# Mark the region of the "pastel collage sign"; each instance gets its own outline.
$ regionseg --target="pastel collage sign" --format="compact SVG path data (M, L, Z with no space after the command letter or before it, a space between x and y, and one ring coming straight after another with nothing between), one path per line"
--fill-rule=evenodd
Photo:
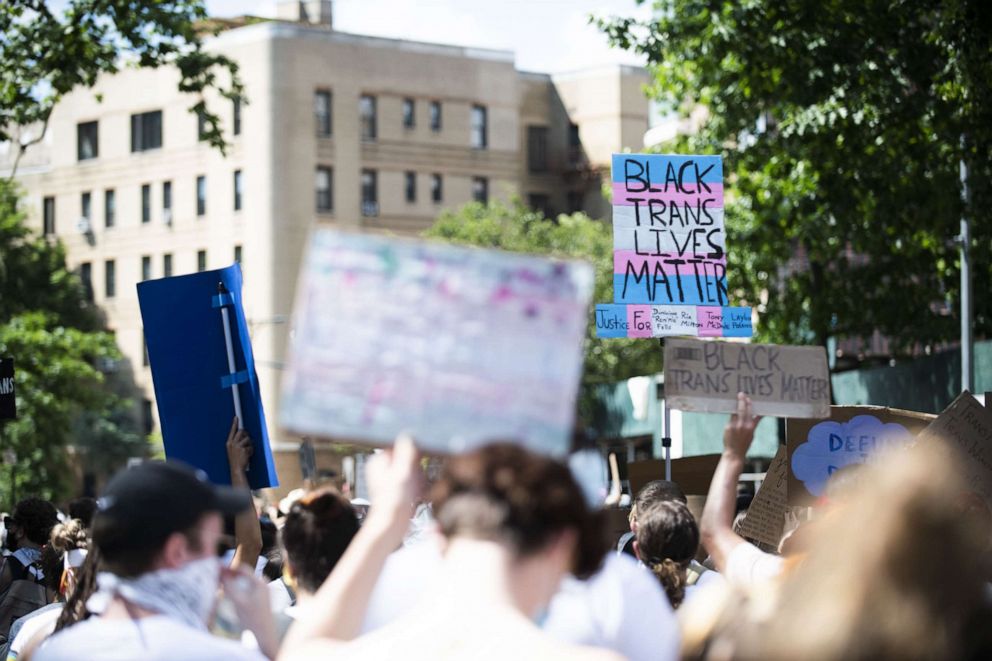
M513 440L537 452L565 457L571 442L576 399L582 368L584 338L594 276L589 264L426 242L320 230L313 233L298 288L290 366L283 381L282 427L302 435L375 445L389 444L401 432L410 433L425 451L457 454L495 440Z
M628 337L641 338L675 336L721 337L752 337L751 308L730 306L727 285L727 259L724 223L722 158L718 156L678 155L613 154L612 166L614 261L614 303L596 305L597 337L609 338Z

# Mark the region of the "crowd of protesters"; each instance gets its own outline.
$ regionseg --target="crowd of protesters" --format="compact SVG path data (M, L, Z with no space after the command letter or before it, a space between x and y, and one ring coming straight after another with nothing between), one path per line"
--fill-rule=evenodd
M825 500L792 524L777 553L765 552L735 532L738 484L758 420L742 394L723 435L723 451L698 522L677 482L653 481L634 494L627 535L612 539L605 530L604 494L585 488L564 463L504 442L433 462L428 480L414 440L402 437L367 463L370 499L354 505L334 487L314 488L261 513L245 477L253 445L234 422L227 444L232 486L213 485L201 472L174 462L145 462L117 473L97 499L77 499L62 511L38 498L23 499L4 520L4 554L0 572L0 641L5 659L387 659L899 659L992 658L992 589L988 562L992 529L988 508L968 496L955 457L919 446L837 475Z

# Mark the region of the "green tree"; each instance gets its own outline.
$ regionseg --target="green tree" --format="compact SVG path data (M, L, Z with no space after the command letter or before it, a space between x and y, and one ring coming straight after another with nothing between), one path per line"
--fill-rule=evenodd
M520 205L507 206L497 203L486 205L471 203L456 211L445 211L426 233L427 237L463 244L526 253L534 253L585 260L595 267L595 286L592 304L613 302L613 236L609 226L580 213L560 216L555 220L547 219L539 212L531 211ZM621 380L634 376L654 373L660 370L661 354L659 346L649 341L625 339L600 339L595 337L595 325L591 323L594 309L590 308L583 381L587 385Z
M102 74L113 74L126 67L154 68L165 65L174 65L180 74L179 91L196 96L189 110L204 117L206 141L224 152L226 144L220 129L219 117L207 107L202 94L212 88L228 99L243 98L244 92L236 64L224 55L203 49L203 31L207 29L207 14L202 0L67 0L64 11L54 11L46 0L8 0L0 4L0 141L14 140L18 150L16 160L30 146L43 138L53 108L64 95L79 87L93 87ZM19 129L41 125L41 131L31 128L26 136Z
M616 18L598 21L614 45L646 55L655 76L652 93L666 108L687 114L705 107L709 113L699 132L664 146L665 151L722 153L725 165L730 286L761 312L757 336L769 341L825 343L828 337L869 337L875 329L894 340L895 355L957 338L960 264L955 240L964 211L972 217L975 292L987 292L992 284L992 190L992 5L984 0L806 1L658 0L651 21ZM975 324L979 335L992 330L992 299L977 296ZM968 163L973 202L965 208L960 197L959 161Z
M121 358L111 333L104 332L77 276L67 269L62 244L54 244L31 233L25 225L25 214L19 209L16 185L0 180L0 356L12 356L15 360L18 419L0 424L0 451L14 450L16 462L0 472L0 496L10 498L12 479L16 481L16 494L54 498L65 496L73 482L72 466L105 475L129 456L144 454L146 445L129 413L129 402L120 394L127 391L126 384L109 384L107 376ZM79 459L70 463L67 448L71 445Z

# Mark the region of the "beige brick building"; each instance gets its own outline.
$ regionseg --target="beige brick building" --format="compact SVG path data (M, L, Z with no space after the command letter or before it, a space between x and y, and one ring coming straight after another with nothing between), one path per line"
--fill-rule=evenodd
M140 391L141 414L148 429L156 428L152 379L144 360L143 338L135 286L141 280L223 267L239 259L244 267L246 309L280 476L288 489L298 485L297 441L276 428L279 388L297 272L308 231L316 223L357 230L414 234L429 226L442 209L455 208L474 199L519 200L552 213L582 210L604 217L609 211L601 196L601 179L613 150L640 149L648 123L648 104L641 90L648 77L642 69L614 66L559 77L516 71L512 53L386 39L336 32L330 26L330 2L289 3L281 5L281 20L235 21L208 45L238 61L248 100L238 107L219 97L207 97L208 104L225 119L225 137L232 143L226 158L199 139L197 118L187 110L197 99L178 93L174 70L128 70L67 96L54 112L45 139L28 151L17 172L26 190L31 221L39 230L65 242L70 263L90 282L94 299L105 312ZM0 146L0 169L10 169L10 146Z

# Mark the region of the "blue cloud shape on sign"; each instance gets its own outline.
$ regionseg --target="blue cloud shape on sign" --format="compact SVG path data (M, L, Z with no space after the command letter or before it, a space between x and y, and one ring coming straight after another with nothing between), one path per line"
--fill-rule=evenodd
M858 415L846 422L824 421L812 427L805 442L798 446L792 457L791 464L793 473L813 496L819 497L823 493L830 475L838 469L848 465L863 463L874 453L886 447L907 445L912 439L912 435L904 426L897 423L884 423L873 415Z

